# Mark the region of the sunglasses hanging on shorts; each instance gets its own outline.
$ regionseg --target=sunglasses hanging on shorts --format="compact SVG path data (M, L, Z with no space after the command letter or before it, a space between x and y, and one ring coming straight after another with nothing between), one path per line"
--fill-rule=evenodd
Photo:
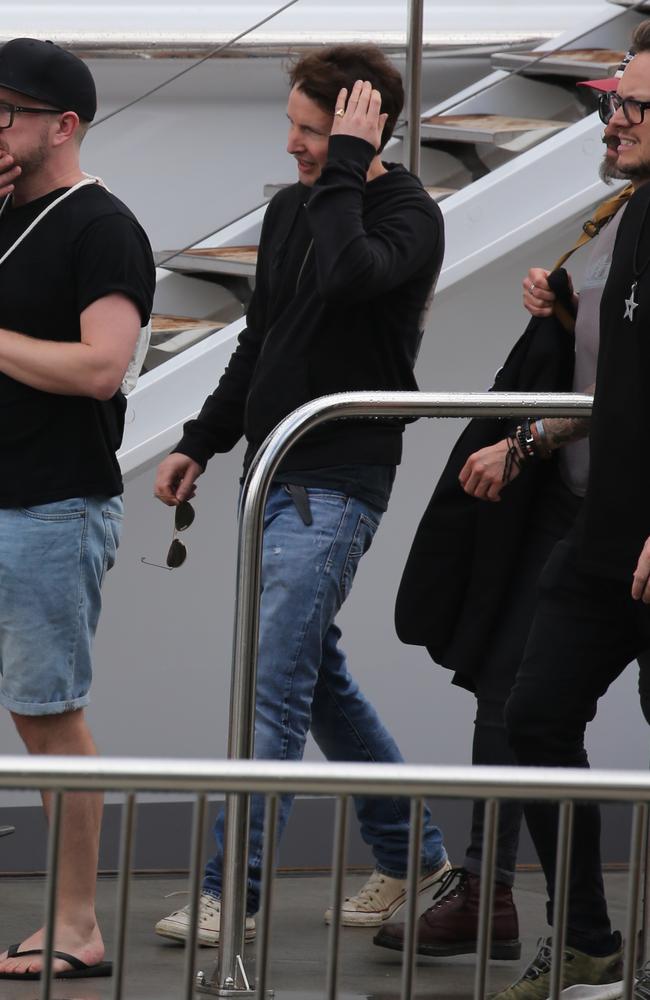
M175 509L172 539L167 553L165 565L155 563L142 556L140 561L146 565L171 570L180 567L186 561L187 551L185 544L178 538L178 534L191 526L195 518L195 511L189 501L182 501Z

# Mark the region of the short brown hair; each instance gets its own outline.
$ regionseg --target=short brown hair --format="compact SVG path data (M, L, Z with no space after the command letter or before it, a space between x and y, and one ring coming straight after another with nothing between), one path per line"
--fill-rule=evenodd
M389 114L382 133L381 151L392 134L405 101L401 74L378 47L372 44L349 44L324 47L305 54L289 68L289 79L292 87L296 86L324 110L333 115L339 91L345 87L349 94L356 80L367 80L381 93L381 111Z
M637 53L650 51L650 20L646 19L638 24L632 35L632 42L631 46L633 51Z

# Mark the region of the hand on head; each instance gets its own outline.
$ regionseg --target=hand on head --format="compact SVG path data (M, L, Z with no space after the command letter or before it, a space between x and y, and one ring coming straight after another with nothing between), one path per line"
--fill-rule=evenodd
M383 129L389 115L381 112L381 94L367 81L356 80L349 97L346 87L340 91L337 99L331 131L331 135L341 134L354 136L370 143L378 151L380 147Z

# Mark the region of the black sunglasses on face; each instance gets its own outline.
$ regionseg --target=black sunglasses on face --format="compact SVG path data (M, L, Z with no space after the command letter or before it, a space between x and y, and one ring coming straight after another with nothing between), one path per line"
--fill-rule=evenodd
M18 106L3 102L0 102L0 130L11 128L13 124L16 113L39 114L52 114L59 115L63 113L61 110L50 108L49 109Z
M599 117L604 124L608 124L617 110L621 108L628 124L632 126L643 124L645 111L650 108L650 101L642 101L632 98L622 98L614 90L600 94L598 108Z
M177 534L185 530L191 526L195 518L195 511L189 501L182 501L175 509L173 533L171 543L166 558L166 566L148 561L145 556L141 557L141 563L171 570L182 566L187 556L187 549L183 542L177 538Z

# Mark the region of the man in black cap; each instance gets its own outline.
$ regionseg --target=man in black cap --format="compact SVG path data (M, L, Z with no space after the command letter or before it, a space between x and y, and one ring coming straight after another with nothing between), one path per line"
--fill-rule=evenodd
M19 734L30 753L94 755L95 747L84 717L91 679L91 646L101 606L100 585L114 560L122 521L122 481L115 453L121 442L126 404L121 388L150 315L156 276L148 239L132 213L95 178L84 175L79 164L80 143L97 110L93 78L83 61L49 42L20 37L0 47L0 195L6 195L0 207L0 507L0 703L11 712ZM102 803L99 795L77 793L64 796L56 909L54 977L60 978L111 975L95 913L95 884ZM0 978L33 979L42 975L42 929L0 955Z
M518 763L526 765L589 767L584 741L586 727L596 714L598 700L629 663L650 646L650 473L645 454L649 409L650 349L647 334L650 314L650 20L636 28L632 43L635 54L618 81L612 81L601 97L601 115L615 144L617 171L632 182L634 191L621 217L600 308L600 340L593 411L590 428L590 464L586 496L574 527L554 548L540 578L535 615L523 660L505 710L506 727ZM619 932L611 929L602 879L599 807L592 803L578 804L574 814L566 941L563 951L562 985L570 995L603 995L596 987L619 981L622 975L622 944ZM552 922L556 870L557 804L532 802L525 806L526 819L546 877L548 923ZM546 1000L550 987L552 940L541 938L538 953L520 978L494 1000ZM650 979L647 968L636 982L634 1000L647 997ZM607 996L621 996L620 989L614 986Z

